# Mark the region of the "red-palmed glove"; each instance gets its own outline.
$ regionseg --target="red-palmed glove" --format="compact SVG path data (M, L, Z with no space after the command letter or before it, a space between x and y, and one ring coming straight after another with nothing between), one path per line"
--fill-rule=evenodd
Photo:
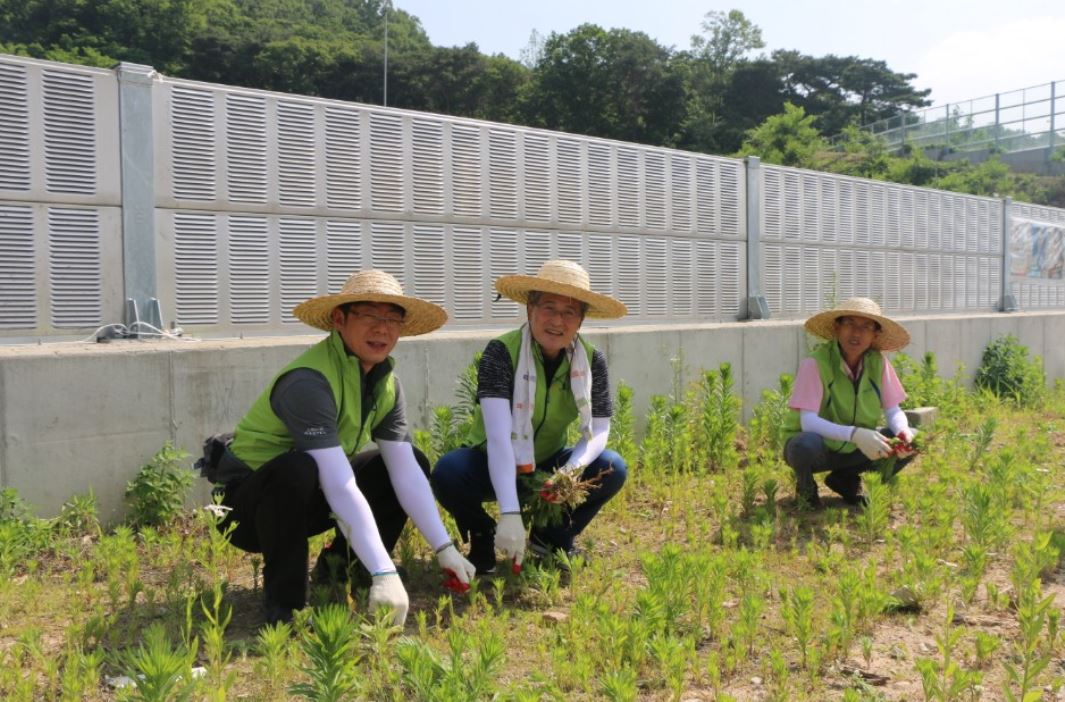
M875 460L886 457L891 453L891 448L886 439L879 431L861 427L856 427L853 432L850 439L869 460Z
M438 551L437 556L438 562L442 569L446 571L450 571L458 581L467 586L476 572L476 567L460 554L454 544L450 543L445 546Z
M495 547L502 552L506 558L510 559L519 566L522 562L526 541L526 533L524 524L520 513L503 513L496 529L495 540Z

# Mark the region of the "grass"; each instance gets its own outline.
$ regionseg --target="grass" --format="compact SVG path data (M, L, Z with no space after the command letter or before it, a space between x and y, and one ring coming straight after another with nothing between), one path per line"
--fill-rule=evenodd
M300 613L292 627L261 628L259 559L230 547L215 533L210 512L189 509L155 527L99 529L84 498L55 520L35 520L6 492L0 514L0 698L7 700L286 700L956 700L1053 699L1062 685L1060 616L1064 593L1059 552L1065 541L1065 394L1060 387L1035 408L955 389L940 397L941 415L924 453L894 481L874 485L871 511L848 509L822 488L826 509L810 513L794 503L790 471L780 463L773 417L779 416L780 392L767 392L754 427L735 427L727 415L739 410L720 396L730 381L726 370L705 376L680 399L656 399L648 436L637 444L624 413L616 434L631 464L630 481L582 537L590 557L567 573L549 564L529 563L523 573L478 580L467 597L448 594L425 543L408 532L396 552L407 570L412 613L403 632L365 615L365 596L337 607L329 593L311 593L320 607ZM115 687L119 675L141 684Z

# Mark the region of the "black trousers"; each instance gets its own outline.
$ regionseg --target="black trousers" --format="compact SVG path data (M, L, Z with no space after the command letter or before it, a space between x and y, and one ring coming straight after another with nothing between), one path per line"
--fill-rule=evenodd
M263 554L264 595L267 601L287 608L300 609L306 604L309 548L308 539L337 526L320 486L317 464L308 453L293 451L274 458L247 477L227 484L222 504L232 509L218 527L223 530L235 523L229 542L244 551ZM406 523L407 515L400 505L379 450L358 453L351 462L357 485L369 503L384 546L391 554ZM337 528L330 552L342 554L350 550L341 532ZM415 456L423 472L428 476L430 463L424 454L415 449Z

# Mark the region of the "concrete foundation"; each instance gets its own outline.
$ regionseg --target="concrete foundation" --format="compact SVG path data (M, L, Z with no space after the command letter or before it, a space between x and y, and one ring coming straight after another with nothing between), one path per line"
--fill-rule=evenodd
M94 490L102 519L109 522L122 518L124 486L167 440L195 454L209 433L231 430L274 373L321 336L287 337L236 340L168 341L121 341L99 344L62 343L26 346L0 346L0 485L13 488L43 516L55 515L69 496ZM780 372L792 373L812 344L799 321L772 320L710 325L601 327L586 329L586 336L608 356L612 388L621 380L634 388L636 417L642 417L652 394L667 394L697 378L700 371L731 362L737 391L742 393L746 416L765 388L776 388ZM970 378L987 343L1003 334L1015 334L1033 355L1042 356L1050 383L1065 376L1065 312L900 318L914 337L906 352L916 358L933 350L942 374L952 377L960 364ZM478 332L442 332L400 341L394 354L410 406L409 416L414 427L428 427L433 406L454 402L455 380L477 351L502 330ZM194 498L206 500L208 487L200 482Z

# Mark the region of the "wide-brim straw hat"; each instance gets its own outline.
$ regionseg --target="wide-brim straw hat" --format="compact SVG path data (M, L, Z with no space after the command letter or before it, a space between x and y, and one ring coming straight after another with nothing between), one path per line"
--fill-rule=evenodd
M502 295L521 304L527 304L529 293L535 291L555 294L575 299L588 305L586 316L593 318L619 318L627 314L627 308L622 302L610 296L591 291L589 274L583 267L573 261L565 260L549 260L543 264L536 275L514 275L504 276L496 280L495 289Z
M400 306L405 310L404 323L400 330L400 336L414 336L430 332L442 326L447 320L447 312L441 307L425 300L405 295L399 281L386 271L373 269L358 272L349 277L339 293L311 298L297 306L293 311L294 316L311 326L328 331L333 330L332 311L338 306L355 302L389 303Z
M839 318L847 316L862 317L873 320L880 324L881 330L872 344L873 348L883 351L893 351L905 347L910 341L910 336L907 330L900 324L883 315L880 306L872 299L861 297L855 297L846 300L833 308L814 315L807 319L804 326L811 333L824 339L836 339L835 321Z

